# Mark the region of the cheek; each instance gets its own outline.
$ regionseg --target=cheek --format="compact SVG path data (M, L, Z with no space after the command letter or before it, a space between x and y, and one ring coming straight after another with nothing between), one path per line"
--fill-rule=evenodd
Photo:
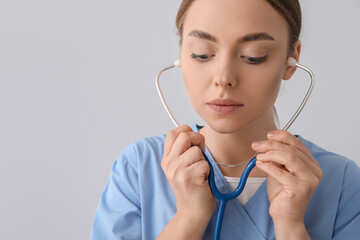
M193 69L191 69L191 66L187 66L185 63L185 67L183 64L182 70L183 78L186 91L188 97L193 107L196 108L196 100L199 98L199 94L204 87L201 84L199 73Z
M193 101L193 97L191 96L195 95L193 93L194 91L192 85L193 82L191 78L193 75L193 71L192 69L188 67L188 58L187 60L185 55L184 57L183 51L181 51L180 60L181 58L181 62L182 68L181 66L182 75L186 92L188 98L193 107L194 107Z
M182 72L184 83L188 97L193 106L196 107L196 100L200 98L201 94L200 93L204 92L207 87L207 81L204 80L208 78L209 77L203 74L207 73L203 71L202 70L201 66L197 66L200 64L196 64L189 62L191 61L195 61L191 59L183 59L182 57Z
M277 98L279 92L281 81L281 75L282 77L281 71L277 71L271 70L273 71L264 72L263 76L261 79L262 81L257 84L258 85L253 87L257 89L258 95L258 103L260 104L273 105L275 102Z
M256 105L260 106L263 105L264 107L268 107L274 104L277 98L280 87L282 75L282 70L278 67L280 66L271 66L265 70L261 71L257 75L256 81L254 81L251 87L248 88L253 89L252 93L258 97L254 99Z

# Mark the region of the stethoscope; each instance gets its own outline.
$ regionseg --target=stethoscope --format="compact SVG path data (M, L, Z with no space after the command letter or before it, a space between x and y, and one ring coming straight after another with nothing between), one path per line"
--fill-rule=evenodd
M211 190L213 194L219 201L219 206L215 225L214 236L214 240L220 239L221 227L224 213L226 205L228 200L232 200L236 198L240 195L244 188L248 177L251 171L256 165L256 158L257 152L253 157L248 163L243 172L239 183L237 187L233 192L225 194L221 193L218 189L215 183L215 179L214 172L212 165L205 153L202 151L203 156L208 163L210 168L210 172L208 178L209 185ZM290 127L302 110L309 97L314 85L314 76L310 69L307 68L307 67L300 65L294 58L290 57L287 60L287 65L292 67L296 66L306 71L310 75L311 83L309 88L303 100L295 113L288 122L282 130L286 130ZM167 104L162 93L159 83L159 79L161 74L165 71L174 67L181 67L180 59L177 59L173 65L163 69L159 73L156 77L155 83L159 95L163 105L167 112L169 116L177 128L179 125L177 121L176 121Z

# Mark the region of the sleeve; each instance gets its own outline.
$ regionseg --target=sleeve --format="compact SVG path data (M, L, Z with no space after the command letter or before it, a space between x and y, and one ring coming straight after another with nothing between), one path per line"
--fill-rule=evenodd
M128 148L116 159L111 170L110 177L102 194L96 211L92 226L90 237L91 240L136 239L141 239L141 212L139 196L138 173L129 161L130 158L136 157L136 154Z
M360 168L351 160L347 165L345 169L343 182L342 187L341 195L339 199L339 203L336 217L333 235L333 240L354 239L359 239L360 233Z

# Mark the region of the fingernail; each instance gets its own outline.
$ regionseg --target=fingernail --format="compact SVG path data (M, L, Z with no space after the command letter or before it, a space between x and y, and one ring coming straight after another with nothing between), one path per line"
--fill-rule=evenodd
M261 142L253 142L252 145L254 147L259 147L261 144Z
M270 137L274 137L276 134L276 132L272 131L268 133L267 136Z
M263 156L264 155L260 153L258 154L257 154L256 158L258 159L256 160L261 160Z
M256 165L263 165L264 163L264 162L257 160L256 163Z

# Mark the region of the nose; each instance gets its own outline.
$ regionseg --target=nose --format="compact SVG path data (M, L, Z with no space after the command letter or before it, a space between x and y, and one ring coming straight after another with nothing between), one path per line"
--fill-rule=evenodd
M223 59L217 64L217 68L216 68L213 82L216 87L231 88L237 87L238 81L236 74L236 69L234 69L234 63L231 59L225 60L227 59Z

